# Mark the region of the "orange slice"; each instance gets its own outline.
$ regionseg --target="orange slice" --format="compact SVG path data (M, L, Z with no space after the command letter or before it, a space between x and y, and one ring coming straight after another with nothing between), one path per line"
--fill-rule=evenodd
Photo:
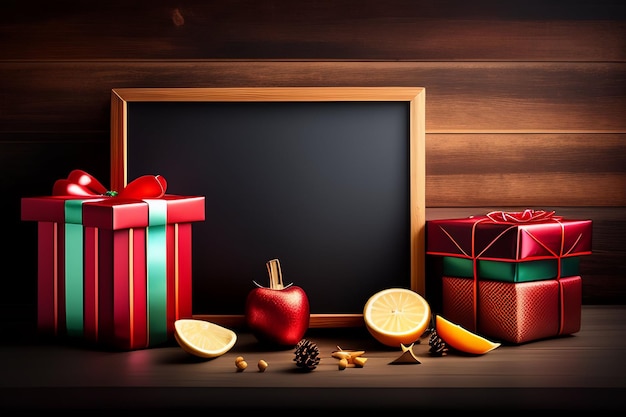
M213 358L221 355L229 351L234 345L237 339L236 333L229 329L207 321L192 319L180 319L175 321L174 325L175 329L174 335L176 340L183 350L192 355L204 358Z
M451 347L459 351L476 355L482 355L500 346L500 343L493 342L470 331L457 324L451 322L437 314L436 319L436 331L439 337L447 344Z
M401 288L390 288L378 292L369 298L365 305L363 313L365 325L372 336L382 344L392 347L399 347L403 344L409 345L419 339L426 329L430 320L430 306L422 296L412 290Z

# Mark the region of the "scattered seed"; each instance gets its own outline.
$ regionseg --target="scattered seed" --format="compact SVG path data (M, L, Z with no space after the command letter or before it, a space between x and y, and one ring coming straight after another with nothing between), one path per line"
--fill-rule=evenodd
M238 371L242 371L246 369L248 365L246 361L242 359L243 360L236 361L236 366Z

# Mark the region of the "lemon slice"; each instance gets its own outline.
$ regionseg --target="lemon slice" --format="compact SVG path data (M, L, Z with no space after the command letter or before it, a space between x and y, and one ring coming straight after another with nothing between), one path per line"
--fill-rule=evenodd
M484 354L500 346L502 344L493 342L472 332L457 324L451 322L437 314L436 319L436 331L439 337L447 344L451 347L459 351L471 354L480 355Z
M236 333L229 329L207 321L194 319L180 319L175 321L174 325L175 329L174 335L176 340L183 350L192 355L204 358L212 358L220 356L229 351L234 345L237 339Z
M378 292L369 298L364 307L363 316L366 327L372 336L381 343L388 346L398 348L402 345L409 345L419 339L426 329L430 320L430 306L422 296L412 290L401 288L390 288Z

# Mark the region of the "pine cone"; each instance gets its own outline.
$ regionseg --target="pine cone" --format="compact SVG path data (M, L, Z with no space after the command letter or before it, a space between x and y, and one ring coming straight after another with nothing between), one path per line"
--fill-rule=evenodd
M295 351L295 356L294 360L297 366L308 371L315 369L320 362L319 351L316 344L306 339L302 339L296 346Z
M438 335L434 328L430 330L429 344L430 348L428 353L432 356L443 356L447 355L448 349L446 344Z

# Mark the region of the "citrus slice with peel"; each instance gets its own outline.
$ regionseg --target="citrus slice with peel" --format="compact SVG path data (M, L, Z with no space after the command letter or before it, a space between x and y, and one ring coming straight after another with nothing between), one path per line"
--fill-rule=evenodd
M461 352L477 355L481 355L495 349L502 344L493 342L481 336L470 331L459 325L449 321L441 316L436 315L435 321L436 331L439 337L449 346Z
M211 322L203 320L191 319L180 319L175 321L174 326L175 330L174 335L176 340L182 349L192 355L204 358L212 358L220 356L229 351L234 345L237 339L236 333L231 330Z
M402 345L409 345L419 339L428 326L430 319L430 307L426 300L416 292L406 288L389 288L376 293L369 298L364 307L363 316L366 327L372 336L381 343L388 346L398 348Z

